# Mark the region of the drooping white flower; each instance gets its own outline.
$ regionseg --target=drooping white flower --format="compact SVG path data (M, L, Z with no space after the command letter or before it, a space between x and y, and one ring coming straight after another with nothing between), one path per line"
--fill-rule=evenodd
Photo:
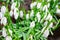
M52 28L53 27L53 23L50 23L49 27Z
M7 40L12 40L12 37L11 36L7 36L6 39Z
M44 26L47 26L48 22L47 20L45 23L44 21Z
M9 29L9 32L12 37L12 30Z
M2 31L2 36L5 37L7 36L6 30L3 26Z
M7 18L5 17L4 16L1 20L1 24L3 24L5 26L7 23Z
M29 14L26 14L26 18L28 21L29 17Z
M17 19L19 14L18 13L16 7L14 10L14 18Z
M22 9L20 12L20 18L23 18L23 14L24 16Z
M58 9L58 5L56 5L57 10Z
M42 35L47 38L49 35L49 30L45 30L44 34Z
M37 9L41 8L41 3L38 3L37 5Z
M10 14L11 18L12 17L14 13L13 13L12 9L9 14Z
M47 5L48 9L50 7L50 3L48 3Z
M6 11L6 7L4 6L1 7L1 11L4 15Z
M51 21L53 18L51 14L48 14L47 18L44 20L48 20Z
M51 14L49 22L50 21L53 19L53 18Z
M44 11L48 12L48 6L46 4L43 8L43 12Z
M57 8L56 12L56 16L57 14L60 18L60 9Z
M0 11L0 18L1 20L4 16Z
M30 14L30 17L33 17L34 15L34 11L32 10Z
M35 27L35 21L32 21L30 24L31 29L32 28Z
M50 2L52 0L47 0L47 2Z
M11 10L14 10L16 6L16 2L13 2L11 6Z
M17 19L18 17L18 13L16 11L14 14L14 18Z
M37 2L34 2L30 4L30 7L31 9L36 6Z
M44 20L47 16L47 13L45 13L44 18Z
M38 22L40 22L41 16L39 11L36 15L36 16L38 20Z
M15 0L11 0L12 4L14 1Z
M33 35L30 34L30 39L32 40L33 39Z

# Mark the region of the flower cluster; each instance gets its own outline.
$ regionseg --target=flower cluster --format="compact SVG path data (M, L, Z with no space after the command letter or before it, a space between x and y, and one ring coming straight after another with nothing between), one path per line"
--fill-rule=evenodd
M2 25L6 25L7 23L7 19L4 15L6 11L6 7L4 6L2 6L1 8L0 17L0 21L1 19L0 24Z
M6 40L22 40L23 38L24 40L30 40L31 39L31 40L45 40L49 35L51 31L51 27L53 29L53 26L55 26L54 23L55 22L55 24L57 24L57 21L55 20L55 18L54 18L54 14L56 12L56 5L57 5L57 1L55 0L52 1L52 0L47 0L47 1L42 0L41 2L39 0L38 1L33 2L30 5L31 10L29 10L26 14L25 10L23 8L22 9L19 9L20 8L20 4L18 4L18 1L16 1L14 2L14 0L12 0L11 9L10 11L6 11L8 9L4 6L1 7L0 18L1 21L0 22L1 26L3 23L4 27L2 28L2 35ZM13 17L15 21L16 20L16 22L15 23L13 23L11 18ZM54 3L52 4L52 2ZM8 14L7 16L6 14ZM53 5L53 4L55 4ZM53 11L53 10L55 10ZM54 8L53 8L54 7Z

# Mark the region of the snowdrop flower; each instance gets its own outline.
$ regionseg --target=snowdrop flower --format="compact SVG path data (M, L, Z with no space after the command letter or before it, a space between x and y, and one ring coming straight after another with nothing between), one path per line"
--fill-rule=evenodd
M47 38L49 35L49 30L45 30L44 34L42 35Z
M41 16L40 17L40 13L39 11L36 15L36 16L38 20L38 22L40 22Z
M45 19L51 21L53 18L51 14L48 14L47 18Z
M9 32L12 37L12 30L9 29Z
M43 11L47 10L45 11L48 12L48 8L46 4L43 8Z
M47 20L51 19L50 18L50 14L49 13L46 19Z
M34 2L30 4L30 7L31 9L36 6L37 2Z
M30 17L33 17L34 15L34 11L32 10L30 14Z
M45 21L44 24L44 26L47 26L48 22L49 21Z
M57 10L58 9L58 5L56 5Z
M13 10L11 10L9 14L10 14L11 18L12 17L14 13L13 14Z
M12 4L14 1L15 0L11 0Z
M47 0L47 2L50 2L52 0Z
M47 16L47 13L45 13L44 18L44 20Z
M57 8L56 14L60 17L60 9Z
M5 37L7 36L6 30L3 26L2 31L2 36Z
M35 21L32 21L30 24L31 29L32 28L35 27Z
M52 28L53 27L53 23L50 23L49 27Z
M7 36L6 39L7 40L12 40L11 36Z
M38 3L37 5L37 9L41 8L41 3Z
M11 6L11 10L14 10L16 6L16 3L14 1Z
M2 13L0 11L0 19L2 19L4 17Z
M19 14L18 15L17 9L14 9L14 18L17 19Z
M33 35L30 34L30 39L32 40L33 39Z
M1 11L4 15L6 11L6 7L4 6L1 7Z
M47 5L48 9L50 7L50 3L48 3Z
M51 21L53 18L51 14L50 17L49 21Z
M28 21L29 17L29 14L26 14L26 18Z
M22 9L20 12L20 18L23 18L23 14L24 16Z
M1 20L1 24L3 24L5 26L7 23L7 18L5 17L4 16Z

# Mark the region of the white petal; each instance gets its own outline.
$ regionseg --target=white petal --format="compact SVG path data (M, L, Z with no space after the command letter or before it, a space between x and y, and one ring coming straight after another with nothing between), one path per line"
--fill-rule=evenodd
M49 20L50 22L53 18L51 15Z
M30 17L33 17L34 15L34 11L32 10L30 14Z
M44 20L48 20L51 21L53 18L51 14L48 14L47 18Z
M29 14L26 14L26 18L28 21L29 17Z
M32 3L34 4L35 7L37 3L37 2Z
M44 26L47 26L48 22L47 20L45 23L44 21Z
M49 30L46 30L43 35L43 36L47 38L49 35Z
M14 1L15 0L11 0L12 4Z
M47 7L48 5L48 9L50 7L50 3L48 3Z
M9 32L12 37L12 30L9 29Z
M23 14L24 16L22 9L20 12L20 18L23 18Z
M58 5L56 5L57 10L58 9Z
M30 7L31 9L36 6L37 2L34 2L30 4Z
M53 27L53 23L49 23L51 24L48 26L52 28Z
M32 21L30 24L31 29L32 28L35 27L35 21Z
M1 24L6 25L7 23L7 18L5 17L4 16L1 20Z
M41 18L40 12L37 12L36 16L38 20L39 23Z
M47 16L47 13L45 13L44 18L44 20Z
M1 11L4 15L6 11L6 7L4 6L1 7Z
M11 18L13 15L13 11L11 10L9 14L10 14Z
M43 12L44 11L48 12L48 6L46 4L43 8Z
M41 3L38 3L37 5L37 9L41 8Z
M47 0L47 2L50 2L52 0Z
M7 36L6 30L3 26L2 31L2 36L5 37Z
M18 13L16 11L14 14L14 18L17 19L18 17Z
M14 10L16 6L16 5L15 1L13 4L12 2L11 9L12 10Z
M57 8L56 14L60 17L60 9Z
M33 7L34 7L32 2L30 5L31 10Z
M0 18L1 20L4 16L0 11Z
M7 36L6 39L7 40L12 40L11 36Z

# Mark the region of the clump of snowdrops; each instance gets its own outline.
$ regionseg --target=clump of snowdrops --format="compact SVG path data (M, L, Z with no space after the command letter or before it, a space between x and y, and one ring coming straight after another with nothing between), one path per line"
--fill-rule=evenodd
M39 0L35 1L32 1L32 3L30 5L31 10L28 10L28 12L24 11L26 10L22 8L20 10L20 2L16 1L12 1L11 6L11 8L9 12L7 7L8 5L7 3L7 6L1 6L0 19L0 24L3 25L1 39L8 40L47 40L47 38L49 35L50 34L54 35L53 34L52 30L55 30L57 26L59 23L59 21L55 15L57 7L56 6L58 2L58 0ZM12 22L12 18L14 18L15 22L16 23ZM54 24L55 24L55 25L54 26Z

